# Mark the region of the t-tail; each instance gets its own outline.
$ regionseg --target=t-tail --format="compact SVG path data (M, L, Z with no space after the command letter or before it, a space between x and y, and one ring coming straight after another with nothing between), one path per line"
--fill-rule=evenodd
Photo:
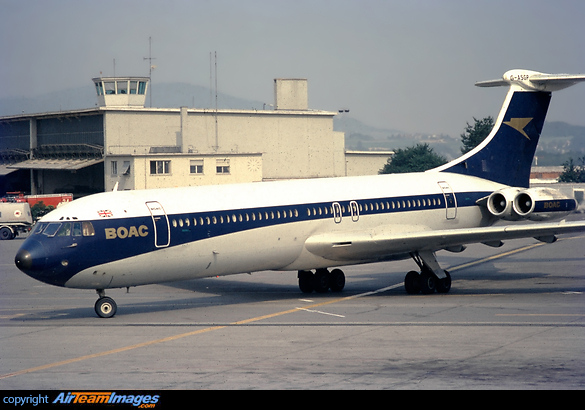
M504 74L502 79L478 82L478 87L510 86L509 90L493 129L482 143L461 157L433 170L434 171L450 172L479 177L503 184L516 187L528 187L531 166L544 123L552 92L565 88L585 80L585 75L547 74L525 70L510 70Z

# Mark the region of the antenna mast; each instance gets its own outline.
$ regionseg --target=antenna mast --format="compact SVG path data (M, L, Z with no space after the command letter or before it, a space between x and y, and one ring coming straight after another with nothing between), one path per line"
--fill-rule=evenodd
M143 60L148 60L149 62L149 69L150 89L149 97L150 99L150 107L152 107L152 71L155 67L152 64L152 60L157 59L153 57L152 58L151 47L151 38L149 35L149 57L144 57Z

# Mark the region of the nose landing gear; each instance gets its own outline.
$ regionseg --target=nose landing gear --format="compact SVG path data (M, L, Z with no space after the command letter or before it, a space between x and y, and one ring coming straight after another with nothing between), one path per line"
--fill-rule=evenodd
M117 310L117 304L112 298L105 296L105 293L103 289L97 289L96 291L98 294L99 298L96 302L94 307L97 315L102 318L111 318L116 314Z

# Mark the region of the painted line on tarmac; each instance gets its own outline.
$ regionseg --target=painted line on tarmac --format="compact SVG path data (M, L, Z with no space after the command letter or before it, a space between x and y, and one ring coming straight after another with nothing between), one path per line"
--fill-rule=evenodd
M215 326L210 327L159 339L144 342L106 351L77 357L66 360L60 361L5 374L0 375L0 380L22 375L30 373L42 371L87 360L125 352L141 348L177 340L188 337L223 329L232 326L243 325L280 316L292 313L299 312L299 307L287 310L234 322L227 325ZM386 287L377 290L335 299L313 304L305 307L302 309L312 309L323 306L374 294L398 287L403 284Z

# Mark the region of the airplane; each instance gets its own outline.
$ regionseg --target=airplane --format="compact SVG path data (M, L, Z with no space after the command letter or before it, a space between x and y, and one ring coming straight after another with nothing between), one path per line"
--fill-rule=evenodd
M412 258L421 270L408 272L403 280L407 294L448 293L451 287L451 275L437 262L436 253L441 250L459 252L472 242L499 248L505 240L529 237L551 244L561 234L585 231L585 223L559 220L576 210L576 201L551 188L529 188L530 169L552 93L585 80L585 75L555 75L517 69L506 72L501 79L475 83L481 87L507 86L509 90L493 129L483 142L466 154L435 169L419 173L262 182L245 184L105 192L77 199L52 211L41 219L17 252L14 263L22 272L42 282L68 288L95 289L98 295L94 310L99 317L113 317L117 311L116 301L104 294L106 289L126 287L258 271L296 271L300 290L304 292L341 292L346 281L341 266Z

